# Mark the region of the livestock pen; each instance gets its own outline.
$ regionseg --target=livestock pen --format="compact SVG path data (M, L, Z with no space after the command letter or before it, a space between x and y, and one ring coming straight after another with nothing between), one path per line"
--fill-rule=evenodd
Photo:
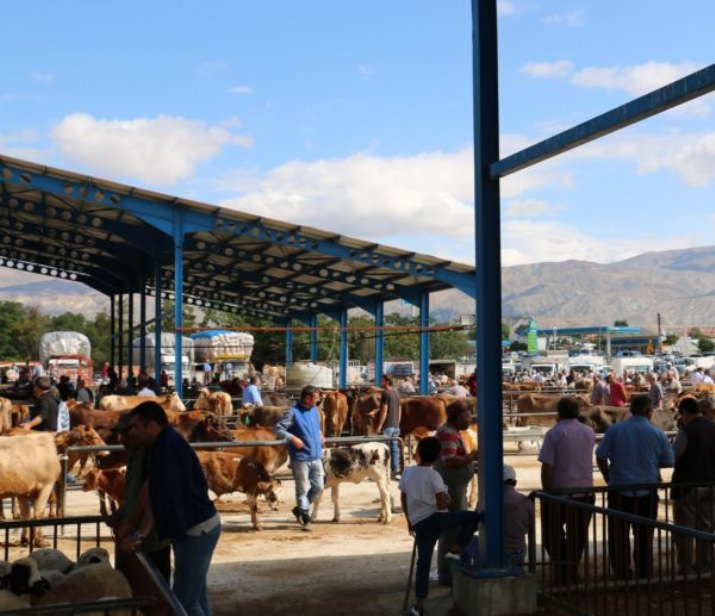
M3 559L7 562L12 562L31 554L35 549L35 537L41 532L45 543L49 543L53 549L61 551L65 556L73 555L77 561L88 548L103 547L111 554L114 547L114 540L107 531L105 518L97 515L84 515L36 520L0 520L0 539L3 549ZM159 601L153 597L109 598L84 601L80 596L70 602L38 606L4 613L33 614L74 614L93 613L111 614L115 612L137 614L145 613L160 614L174 613L180 615L185 613L166 583L151 562L140 556L140 561L148 577L158 589L157 596L161 596L163 600ZM29 529L29 546L23 546L17 539L17 535L24 529Z

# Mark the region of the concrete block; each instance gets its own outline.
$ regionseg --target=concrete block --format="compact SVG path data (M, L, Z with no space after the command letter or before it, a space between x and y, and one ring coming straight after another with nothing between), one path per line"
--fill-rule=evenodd
M527 573L521 575L497 577L477 574L456 568L453 572L453 599L455 607L466 616L488 616L530 614L535 613L537 608L537 582L535 577Z

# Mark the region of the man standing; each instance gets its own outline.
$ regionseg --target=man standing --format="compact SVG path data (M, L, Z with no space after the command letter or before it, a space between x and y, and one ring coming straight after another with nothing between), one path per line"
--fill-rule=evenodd
M538 459L542 463L541 482L544 490L584 488L584 494L574 494L569 497L573 501L594 505L595 496L587 490L593 486L593 471L592 462L595 434L593 429L579 421L579 405L573 397L563 397L557 403L558 423L546 433ZM544 543L551 560L556 584L571 584L578 580L578 567L588 536L591 512L580 508L544 501L543 505Z
M164 409L154 401L146 401L131 410L128 431L129 437L137 447L143 446L147 448L146 472L143 488L149 496L140 517L141 521L136 531L124 539L123 547L136 550L155 528L159 540L170 539L174 553L174 579L172 589L190 616L210 616L211 610L208 599L206 581L211 559L221 531L221 519L209 497L206 479L196 455L185 439L169 425Z
M610 426L596 452L597 464L608 486L615 487L632 484L658 483L660 477L659 468L673 466L674 453L665 433L650 422L653 410L649 395L641 394L633 397L630 404L631 417L625 421ZM611 490L608 495L609 508L656 520L659 499L655 487L630 490ZM629 531L631 523L621 519L613 518L609 526L609 548L612 567L617 578L626 579L631 576ZM637 578L648 578L652 572L652 546L653 528L633 523L634 543L633 554Z
M382 381L383 392L381 396L380 403L377 427L377 433L392 437L398 437L400 433L401 412L399 395L393 388L392 378L384 374ZM391 468L393 478L398 478L399 474L401 457L400 454L400 441L396 439L390 440Z
M658 375L654 373L650 373L648 376L648 380L650 387L648 396L649 394L653 410L660 410L663 402L663 391L660 384Z
M610 406L625 406L626 402L626 392L622 383L612 374L608 374L606 378L608 385L608 394Z
M30 420L22 424L21 427L27 430L33 429L40 431L56 431L58 424L59 400L53 395L51 381L49 377L45 376L40 376L35 379L33 385L33 395L37 399L30 412Z
M316 406L319 400L319 392L314 386L308 385L301 390L300 400L284 414L275 427L275 432L279 438L287 439L291 465L291 471L294 479L297 505L291 510L297 521L307 530L311 529L310 506L323 491L324 473L322 458L324 438L320 426L320 417Z
M715 423L703 417L698 401L693 398L684 398L678 406L684 423L676 436L674 447L676 459L672 479L673 486L671 494L674 504L674 520L676 524L696 529L703 532L712 533L715 525L715 503L712 486L699 487L695 486L680 487L674 484L682 483L709 482L715 481ZM678 554L678 573L688 574L693 564L692 539L686 536L675 534ZM710 544L700 541L696 541L695 565L698 572L710 571L711 562L710 553Z
M471 417L471 408L466 400L456 400L447 406L447 420L438 430L436 435L441 445L440 454L434 468L441 476L448 490L449 498L448 511L462 511L468 509L467 494L467 489L474 476L473 463L478 459L477 450L467 453L459 431L468 430ZM451 586L452 581L451 568L446 558L448 548L455 543L456 535L456 528L448 528L441 533L438 545L438 584L445 586Z
M594 374L594 383L590 401L592 405L609 405L609 387L605 380L602 379L598 374Z
M203 381L206 386L212 381L212 367L210 362L206 359L203 366Z
M250 377L248 386L242 391L242 401L244 405L263 406L263 404L260 389L261 381L259 377L254 375Z

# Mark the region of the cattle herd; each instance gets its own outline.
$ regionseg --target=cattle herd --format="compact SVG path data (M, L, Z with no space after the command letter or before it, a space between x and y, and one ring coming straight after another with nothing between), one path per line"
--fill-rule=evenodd
M90 404L68 402L71 430L62 433L28 432L15 426L27 417L30 408L0 397L0 498L14 497L20 519L41 518L49 508L50 517L61 515L63 490L58 488L64 481L59 455L67 457L67 468L78 475L85 490L96 490L99 495L101 514L108 515L123 499L125 451L75 451L75 447L117 445L117 434L112 431L122 415L151 397L103 396L96 409ZM277 506L281 486L276 474L288 461L286 445L277 441L273 428L292 401L279 395L265 396L268 406L234 408L231 397L223 392L203 391L190 411L175 393L154 397L165 410L171 426L192 443L220 443L220 449L197 450L210 489L218 499L230 493L241 492L246 495L253 527L259 531L258 501L262 496L272 508ZM372 480L377 487L380 499L378 523L390 524L392 517L389 446L367 438L358 443L327 448L324 455L326 487L331 489L335 521L340 521L339 488L341 483ZM376 434L381 392L377 390L359 391L325 391L319 408L325 437L347 435L370 437ZM419 439L434 431L446 421L447 407L455 398L445 395L407 396L401 399L401 436ZM556 403L560 395L531 391L518 391L511 402L505 395L504 427L553 426L556 420ZM627 407L603 407L590 404L588 394L571 391L579 403L582 420L601 433L611 424L627 417ZM667 397L662 409L654 415L654 421L665 430L674 430L677 421L676 410L681 396L713 396L712 386L702 384L685 393ZM469 450L476 448L476 429L475 425L463 434L463 441ZM41 532L35 534L36 546L45 545ZM466 398L473 406L473 419L477 413L476 398ZM469 494L472 505L476 499L475 484ZM312 518L318 516L319 501L314 503ZM24 533L21 541L28 542L28 536Z

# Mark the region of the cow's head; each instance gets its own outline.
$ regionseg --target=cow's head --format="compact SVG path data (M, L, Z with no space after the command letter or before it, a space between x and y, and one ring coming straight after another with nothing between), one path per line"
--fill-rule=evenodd
M257 483L258 493L263 495L266 501L274 512L279 509L279 500L278 495L281 489L281 481L277 479L274 479L269 481L261 481Z

